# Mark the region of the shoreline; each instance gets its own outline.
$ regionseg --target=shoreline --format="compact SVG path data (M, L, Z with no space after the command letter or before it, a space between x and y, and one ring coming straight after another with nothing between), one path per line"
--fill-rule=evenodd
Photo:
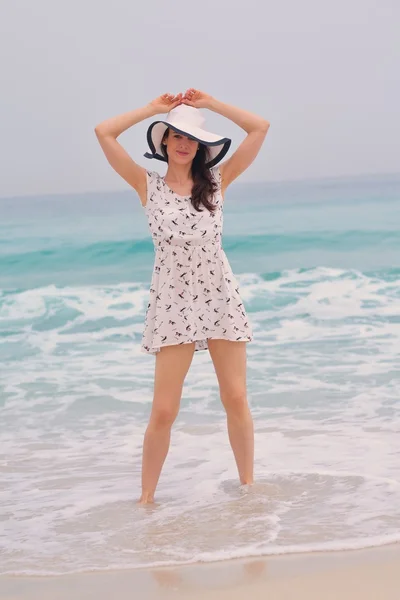
M400 592L400 543L365 549L278 555L264 557L228 559L211 563L198 563L173 567L164 567L108 571L97 571L55 576L0 576L0 600L49 600L84 599L109 600L109 598L150 600L175 598L179 600L199 600L205 596L211 600L238 600L251 593L253 600L264 600L268 595L268 600L321 600L359 600L398 600Z

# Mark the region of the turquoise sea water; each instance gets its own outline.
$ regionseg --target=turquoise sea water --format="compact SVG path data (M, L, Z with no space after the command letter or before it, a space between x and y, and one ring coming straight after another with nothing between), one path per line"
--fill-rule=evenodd
M209 352L196 353L184 387L180 414L174 426L171 447L158 487L159 506L148 511L134 505L140 490L141 444L151 405L155 358L139 351L154 254L145 214L134 192L66 195L0 199L0 572L37 574L176 563L285 552L362 547L400 540L400 174L302 182L232 185L225 198L223 246L240 285L242 296L254 329L254 341L248 345L248 394L255 422L256 450L256 483L251 489L240 488Z

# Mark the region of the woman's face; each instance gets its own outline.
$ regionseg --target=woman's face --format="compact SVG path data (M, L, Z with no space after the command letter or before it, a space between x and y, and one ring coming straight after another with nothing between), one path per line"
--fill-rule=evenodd
M198 142L172 130L170 130L166 139L165 137L163 144L166 144L167 148L168 159L181 164L186 164L191 162L195 157L199 144Z

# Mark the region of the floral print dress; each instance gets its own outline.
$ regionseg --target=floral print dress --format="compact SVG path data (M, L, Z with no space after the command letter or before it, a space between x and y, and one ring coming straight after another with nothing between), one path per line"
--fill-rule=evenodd
M253 341L253 332L240 296L240 289L222 246L223 206L220 169L214 166L210 171L218 184L218 190L212 199L217 208L214 215L203 206L201 212L196 211L191 202L191 196L181 196L170 189L163 178L156 171L146 171L147 183L147 200L144 208L154 245L155 259L140 351L154 355L164 346L195 342L195 351L208 349L207 339L214 338L236 341Z

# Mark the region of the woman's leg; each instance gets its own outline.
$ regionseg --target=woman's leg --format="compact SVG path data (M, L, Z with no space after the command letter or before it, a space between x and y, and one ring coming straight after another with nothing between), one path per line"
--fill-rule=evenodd
M226 411L229 439L235 458L241 484L253 484L254 440L253 422L248 403L246 389L246 342L239 342L220 339L208 339L209 352L212 358L219 384L221 400Z
M178 413L184 380L191 364L196 343L192 343L166 346L162 347L156 355L154 390L152 409L148 426L144 437L142 467L142 494L139 502L144 504L154 502L154 494L160 476L161 470L169 449L171 427Z

